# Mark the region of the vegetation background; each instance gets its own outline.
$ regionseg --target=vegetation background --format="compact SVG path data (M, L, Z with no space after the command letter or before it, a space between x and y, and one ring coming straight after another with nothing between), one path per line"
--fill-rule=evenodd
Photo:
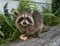
M16 28L16 26L15 26L15 16L14 15L8 12L8 8L7 7L8 6L8 3L7 3L4 5L4 13L3 13L0 11L0 44L3 44L3 43L8 43L9 41L15 40L19 38L19 36L21 33L18 31L18 29ZM53 26L53 25L56 25L60 23L60 0L52 0L52 2L54 3L50 4L52 6L52 9L50 9L50 6L46 4L45 8L44 6L42 6L43 11L42 12L40 12L43 17L43 20L45 25L48 25L48 26ZM19 0L19 4L18 7L16 9L15 8L12 8L12 10L11 11L13 12L14 10L22 11L26 9L38 10L39 11L38 7L37 6L35 2L31 0ZM31 5L33 5L31 6ZM58 3L59 2L59 3ZM33 7L32 6L33 6Z

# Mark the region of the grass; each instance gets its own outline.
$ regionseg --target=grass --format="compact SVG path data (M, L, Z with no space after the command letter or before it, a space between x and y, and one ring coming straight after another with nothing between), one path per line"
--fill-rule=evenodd
M60 23L60 17L57 17L60 15L56 16L55 13L52 13L52 9L51 11L50 6L46 5L46 7L42 6L42 8L43 10L41 15L43 16L43 20L45 25L51 26L56 25Z
M16 39L19 35L17 34L19 34L18 30L15 25L15 20L10 17L16 18L14 17L13 16L13 15L9 13L7 7L8 3L6 3L4 7L4 14L2 13L0 13L0 23L1 21L0 28L1 26L0 31L1 29L0 34L1 34L0 37L0 44L10 42L8 41ZM18 36L17 37L17 35L18 35Z

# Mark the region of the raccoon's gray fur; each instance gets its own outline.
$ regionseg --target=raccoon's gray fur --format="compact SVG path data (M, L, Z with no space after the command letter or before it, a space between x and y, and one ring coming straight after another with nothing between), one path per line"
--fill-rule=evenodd
M22 33L27 35L28 36L36 36L36 38L41 31L42 31L43 27L43 21L42 17L38 11L36 10L32 11L31 9L30 11L26 11L18 12L14 12L15 17L16 15L16 19L15 23L20 32L22 32Z

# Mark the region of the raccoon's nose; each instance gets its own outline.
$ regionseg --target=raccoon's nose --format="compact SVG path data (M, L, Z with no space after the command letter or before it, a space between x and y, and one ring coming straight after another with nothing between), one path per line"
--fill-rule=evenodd
M22 23L25 25L28 23L24 22Z

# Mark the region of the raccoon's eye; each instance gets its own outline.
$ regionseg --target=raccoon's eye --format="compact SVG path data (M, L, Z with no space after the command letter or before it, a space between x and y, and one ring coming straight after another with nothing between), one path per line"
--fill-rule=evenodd
M28 17L26 18L28 22L32 23L30 19Z
M22 17L18 20L19 24L24 18Z

